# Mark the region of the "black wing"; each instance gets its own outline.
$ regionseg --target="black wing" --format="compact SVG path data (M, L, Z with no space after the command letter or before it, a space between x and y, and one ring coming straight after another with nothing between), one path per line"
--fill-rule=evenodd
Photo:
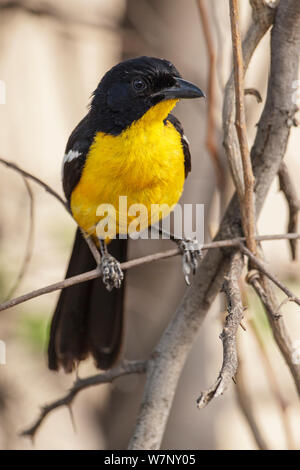
M170 114L169 114L165 121L169 121L176 129L179 133L181 137L181 141L183 149L184 155L185 179L191 170L191 157L189 148L189 144L184 132L183 128L180 122L174 115Z
M90 124L89 115L88 113L81 121L73 131L70 136L66 147L62 171L63 189L69 204L72 192L78 183L80 179L85 163L87 154L94 138L95 133Z

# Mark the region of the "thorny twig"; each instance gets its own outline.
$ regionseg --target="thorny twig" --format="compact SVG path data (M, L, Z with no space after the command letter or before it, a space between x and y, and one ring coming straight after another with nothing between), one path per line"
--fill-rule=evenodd
M225 325L220 336L223 344L223 362L221 370L215 384L207 390L201 393L197 401L198 408L203 408L214 398L218 397L225 392L236 373L238 365L238 359L236 345L236 336L239 325L243 318L244 312L239 285L238 283L243 267L243 260L240 252L237 252L233 258L229 273L226 277L222 289L226 295L228 315L226 318Z

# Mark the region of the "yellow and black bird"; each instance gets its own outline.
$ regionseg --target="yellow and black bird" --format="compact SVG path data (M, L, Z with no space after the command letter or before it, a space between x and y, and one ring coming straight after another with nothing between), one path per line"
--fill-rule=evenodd
M89 111L72 133L68 141L63 162L63 187L72 214L78 225L74 245L66 276L70 277L94 268L95 262L82 233L93 238L99 248L101 256L102 282L98 279L62 289L52 321L48 351L49 368L55 370L61 366L68 372L89 354L93 356L98 368L107 369L117 360L122 345L124 284L120 263L126 260L126 239L120 237L112 240L108 245L107 240L98 236L96 229L99 219L97 209L102 203L118 207L119 196L126 196L128 208L133 204L144 204L148 209L152 204L165 205L171 209L178 201L182 193L185 179L192 168L188 143L179 120L170 113L179 99L204 97L204 93L195 85L182 79L177 69L167 60L149 57L141 57L121 62L105 74L94 93ZM175 240L182 250L186 277L189 270L195 270L200 252L190 240ZM147 219L145 226L153 222Z

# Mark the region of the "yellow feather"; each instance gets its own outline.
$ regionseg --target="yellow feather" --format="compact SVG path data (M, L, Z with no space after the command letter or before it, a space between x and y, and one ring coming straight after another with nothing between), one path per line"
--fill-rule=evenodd
M156 215L157 220L165 216L178 201L182 193L184 182L184 157L180 135L171 123L164 124L164 120L176 104L178 100L169 100L154 106L118 136L114 136L99 132L96 135L87 157L80 181L74 190L71 197L71 208L74 218L82 229L89 234L95 235L95 229L100 217L96 215L97 209L100 204L112 204L117 210L119 205L119 196L127 196L127 204L128 208L133 204L144 204L147 208L150 217L151 212L151 204L167 204L170 209ZM149 217L142 225L146 228L151 222ZM121 219L120 213L117 217Z

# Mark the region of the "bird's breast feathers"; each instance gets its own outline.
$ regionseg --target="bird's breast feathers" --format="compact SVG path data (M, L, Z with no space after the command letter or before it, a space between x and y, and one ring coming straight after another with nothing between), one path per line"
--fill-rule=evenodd
M119 196L127 196L127 208L136 203L145 205L150 214L151 204L165 204L172 208L178 201L182 193L184 181L184 157L180 134L169 121L163 121L177 102L174 100L160 103L149 110L142 118L135 122L118 136L113 136L100 132L96 133L94 140L89 150L79 183L73 191L71 199L71 209L77 223L88 233L93 233L99 218L96 214L98 206L102 204L111 204L117 209L119 205Z

